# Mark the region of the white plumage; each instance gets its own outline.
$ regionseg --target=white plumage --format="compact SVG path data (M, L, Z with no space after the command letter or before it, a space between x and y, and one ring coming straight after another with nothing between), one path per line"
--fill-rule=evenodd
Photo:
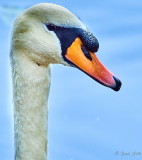
M79 27L85 29L85 27L71 12L64 8L60 6L52 4L45 3L39 4L32 7L23 12L16 20L14 24L13 29L11 45L11 56L12 72L13 80L14 114L15 145L15 160L47 160L47 114L48 116L47 107L47 100L49 92L50 84L50 63L58 63L68 65L61 56L61 48L60 43L56 35L52 32L47 30L45 26L46 23L50 23L58 25L67 25L73 27Z
M68 10L60 6L46 3L42 3L34 6L24 11L16 20L13 27L11 46L11 59L13 83L14 111L14 122L15 144L15 160L47 160L47 122L48 116L47 101L50 85L50 64L57 63L70 66L72 64L86 73L91 77L106 86L118 91L121 86L121 82L109 71L102 65L93 52L98 51L98 42L94 35L90 34L82 22ZM64 39L62 39L58 33L51 30L46 26L50 24L58 26L59 30L64 31L69 28L74 38L68 36ZM66 53L64 53L63 45L72 38L71 44L66 45ZM64 37L66 32L62 32ZM64 43L61 41L64 40Z

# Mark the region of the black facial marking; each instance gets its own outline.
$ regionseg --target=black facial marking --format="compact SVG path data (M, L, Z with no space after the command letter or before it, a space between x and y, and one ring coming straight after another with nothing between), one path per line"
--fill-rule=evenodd
M78 28L71 28L71 27L69 28L58 26L55 27L55 25L49 24L47 25L46 25L48 29L48 30L53 31L55 32L60 41L61 45L63 59L71 65L73 66L73 63L68 60L65 56L65 55L67 51L67 50L78 36Z
M81 48L83 52L87 59L88 58L90 60L92 60L92 58L90 54L83 45L82 47L81 45Z
M65 56L65 55L67 51L67 50L75 40L78 36L80 38L83 44L82 48L81 48L85 55L89 60L92 60L90 53L87 51L93 52L97 52L99 47L99 44L95 36L91 33L84 30L80 28L74 28L61 26L57 26L53 24L48 24L46 25L48 29L48 30L53 31L54 31L59 39L61 44L62 54L63 57L65 61L66 61L72 65L72 64Z

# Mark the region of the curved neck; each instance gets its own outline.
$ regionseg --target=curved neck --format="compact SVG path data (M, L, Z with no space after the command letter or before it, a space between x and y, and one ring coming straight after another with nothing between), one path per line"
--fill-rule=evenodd
M47 158L47 100L49 91L50 83L50 70L49 66L40 66L37 64L29 60L24 56L19 56L17 55L22 55L24 54L11 53L12 71L13 81L14 115L14 122L15 144L15 160L46 160Z

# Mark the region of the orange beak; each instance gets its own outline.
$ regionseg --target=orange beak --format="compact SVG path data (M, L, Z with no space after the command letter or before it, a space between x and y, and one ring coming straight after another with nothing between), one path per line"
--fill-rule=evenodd
M87 51L91 59L89 59L85 56L84 52L81 48L83 45L82 40L81 42L80 38L76 38L74 42L72 44L67 50L67 52L65 56L67 60L68 60L78 68L84 72L92 78L103 85L104 85L111 88L116 91L120 90L121 84L120 80L113 75L98 59L96 55L94 53L90 52Z

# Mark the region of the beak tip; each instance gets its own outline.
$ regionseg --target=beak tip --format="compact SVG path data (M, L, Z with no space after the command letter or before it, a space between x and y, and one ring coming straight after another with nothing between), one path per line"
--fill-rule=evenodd
M113 78L116 84L115 87L111 88L115 91L119 91L121 87L122 83L121 82L117 77L113 76Z

